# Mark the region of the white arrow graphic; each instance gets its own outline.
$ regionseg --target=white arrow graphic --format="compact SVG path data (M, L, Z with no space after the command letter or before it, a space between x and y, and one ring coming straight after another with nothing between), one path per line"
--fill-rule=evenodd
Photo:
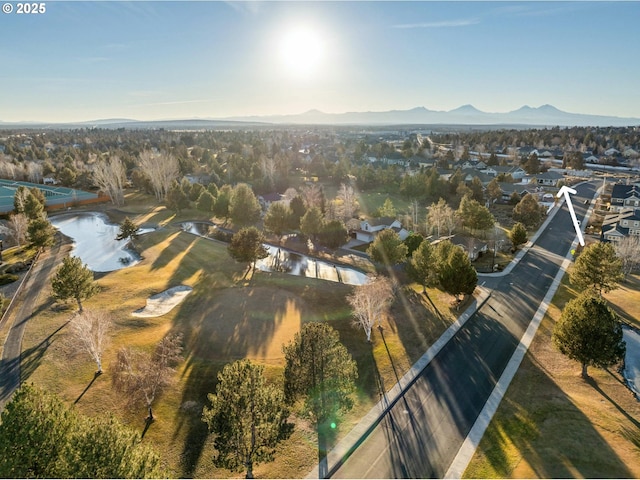
M573 206L571 201L570 194L577 194L576 190L573 189L563 185L557 195L557 198L559 198L564 194L570 213L578 238L580 245L584 246L585 242L577 220Z

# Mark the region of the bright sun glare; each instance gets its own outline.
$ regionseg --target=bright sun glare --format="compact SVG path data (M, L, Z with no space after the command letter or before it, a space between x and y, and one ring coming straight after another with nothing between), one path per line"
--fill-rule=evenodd
M279 49L281 60L288 74L295 77L302 78L306 78L318 72L324 52L324 46L321 38L319 34L310 28L300 26L285 33L281 40Z

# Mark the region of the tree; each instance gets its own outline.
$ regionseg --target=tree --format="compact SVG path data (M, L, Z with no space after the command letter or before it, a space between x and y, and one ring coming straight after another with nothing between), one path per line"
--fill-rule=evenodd
M112 417L86 417L80 414L72 407L68 407L56 396L31 385L22 385L2 411L2 421L0 425L0 478L159 478L167 475L160 469L160 457L149 447L140 443L138 433L121 424Z
M524 164L524 168L527 173L527 174L534 175L539 173L540 171L540 164L537 156L534 152Z
M315 240L317 236L322 230L324 224L324 220L323 215L320 209L316 207L310 207L307 211L302 217L300 221L300 228L301 232L309 237L313 240Z
M424 240L424 237L420 234L415 232L411 232L403 242L407 247L407 256L411 257L415 251L421 244Z
M489 183L486 188L487 194L491 204L502 197L502 190L497 179L493 178Z
M236 185L232 192L229 204L229 216L234 224L242 226L253 224L259 220L261 211L260 205L255 195L251 189L247 184L240 183Z
M209 394L208 398L212 408L204 407L202 419L208 425L211 432L215 434L214 445L218 455L214 458L214 465L236 471L246 470L246 478L253 478L253 464L273 461L276 447L279 442L289 436L291 429L287 421L289 411L285 404L283 391L266 383L263 366L253 364L248 360L239 360L225 366L218 376L218 382L215 394Z
M601 368L607 368L623 360L625 355L626 347L623 338L622 325L616 313L608 307L605 300L588 292L584 292L579 296L569 301L565 306L558 321L554 327L552 337L553 342L560 352L572 359L582 363L582 376L587 379L588 375L587 369L589 365Z
M601 295L608 292L613 289L617 288L619 282L623 280L624 276L622 272L622 262L616 255L615 249L610 243L596 242L584 248L575 262L570 272L570 278L571 284L581 291L589 289Z
M382 316L386 314L386 310L393 300L393 290L388 279L384 277L378 277L376 278L370 278L368 282L355 287L353 293L346 298L353 310L354 319L352 323L354 327L360 327L365 331L367 342L371 342L371 333L373 325L377 322L380 326Z
M413 280L423 286L423 293L426 293L426 288L434 286L438 280L436 268L437 268L437 261L435 249L431 243L425 239L414 252L408 265L408 273Z
M330 423L337 423L337 416L342 412L350 410L353 406L353 400L351 396L355 389L355 381L358 375L357 366L345 347L339 340L339 333L327 324L314 322L304 324L293 340L283 347L285 358L284 381L285 400L290 404L303 397L302 414L316 426L318 434L318 456L320 460L326 455L326 431ZM321 471L320 474L323 479L326 472Z
M336 249L346 243L349 238L347 229L343 222L339 220L330 220L332 221L325 222L319 234L319 242L323 245L331 249Z
M640 237L632 235L629 235L614 244L614 248L617 256L622 262L623 270L624 274L629 274L640 265Z
M70 332L71 344L76 350L87 352L97 365L97 374L102 374L102 355L109 342L109 333L112 327L113 322L110 313L103 311L84 310L73 318L70 323Z
M135 241L138 236L139 228L129 217L125 217L124 221L120 226L118 235L115 237L118 241L130 238Z
M279 201L270 204L264 216L263 223L265 230L274 233L280 239L282 235L288 228L290 224L291 209L283 202Z
M356 212L358 208L358 203L356 195L352 186L346 185L342 183L339 189L337 194L337 198L341 203L341 217L346 221L354 217Z
M478 177L474 177L469 186L472 193L472 199L480 203L484 203L484 187L482 183Z
M45 216L45 200L44 195L40 189L34 187L30 189L28 195L27 193L24 199L24 214L31 220L39 219Z
M521 245L527 242L528 240L526 227L522 223L518 222L512 227L509 233L509 238L512 243L514 249L517 249Z
M22 213L16 214L10 214L9 219L8 225L10 229L12 238L14 239L18 247L21 248L27 238L29 221L27 217Z
M126 398L127 402L131 406L142 403L148 408L148 421L154 421L152 406L154 401L172 381L175 372L174 367L181 361L182 345L182 334L170 334L165 337L157 344L153 354L143 351L123 347L117 353L116 363L112 368L112 383L115 390Z
M83 311L82 301L91 297L98 291L98 287L94 282L93 272L85 265L83 265L80 257L69 256L64 259L62 264L57 270L52 282L52 288L54 296L57 300L65 301L72 298L76 300L80 312Z
M477 285L477 274L466 252L460 246L454 245L450 247L442 247L436 251L446 256L438 258L437 263L438 280L441 287L445 292L455 297L456 301L459 301L459 295L472 295Z
M26 198L30 195L29 189L25 186L21 185L17 187L14 193L14 211L16 214L25 213L25 206Z
M545 208L541 205L538 202L534 195L526 194L513 209L513 217L515 221L523 223L526 227L535 227L539 225L545 213Z
M227 219L229 215L229 208L232 191L231 186L227 185L223 185L219 190L213 212L216 217Z
M203 190L200 194L196 202L196 208L201 211L208 213L213 213L215 205L216 200L213 194L207 190Z
M384 265L388 268L402 262L406 259L408 250L407 246L402 241L398 233L391 229L384 229L377 234L375 239L367 249L367 253L373 262L379 263Z
M378 216L383 217L388 217L395 218L397 214L396 210L391 199L387 197L384 202L382 206L378 210Z
M175 157L171 154L166 152L154 153L147 149L139 154L139 166L142 171L149 179L157 200L160 202L164 200L172 184L173 180L177 179L179 174L179 164Z
M112 156L107 160L101 160L96 163L93 168L93 180L96 186L110 197L114 205L119 206L124 205L124 186L126 182L126 168L124 164L118 156Z
M289 206L291 210L290 227L292 230L296 230L300 228L301 219L305 214L307 210L305 206L304 202L301 196L296 196L290 200Z
M177 181L178 180L173 180L165 198L168 207L172 210L178 214L184 209L189 208L189 197L183 188L182 184Z
M54 237L56 230L49 221L45 217L41 217L29 221L27 229L27 236L30 242L36 247L40 249L53 245L54 241Z
M466 195L462 199L459 209L456 213L462 221L464 225L473 230L486 230L492 227L495 223L495 219L488 209L475 200Z
M437 204L433 202L428 209L427 221L431 228L436 230L438 238L441 236L441 232L447 231L450 236L455 226L455 213L452 208L448 205L444 199L440 198Z
M259 259L265 258L268 254L267 250L264 246L264 235L256 227L246 227L234 234L228 247L228 251L231 257L240 262L248 264L250 269L252 264L255 266L255 262ZM248 273L249 269L245 272Z

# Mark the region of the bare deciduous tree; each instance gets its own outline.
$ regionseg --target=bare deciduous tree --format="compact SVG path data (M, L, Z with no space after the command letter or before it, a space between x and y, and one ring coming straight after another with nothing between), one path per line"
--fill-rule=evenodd
M28 181L34 183L40 183L42 179L43 173L43 169L42 164L35 162L28 162L26 165L27 175Z
M102 355L109 342L109 335L112 325L112 319L109 313L104 311L100 311L84 310L73 317L70 323L71 344L77 350L87 352L97 364L97 370L96 374L102 374Z
M21 248L23 243L27 240L27 232L29 220L24 214L13 214L9 216L9 220L6 225L0 225L0 232L7 237L13 239L18 247Z
M337 198L341 201L341 207L340 212L342 217L345 221L353 218L356 211L358 207L357 197L352 186L346 185L342 183L339 189L337 194Z
M175 157L171 154L166 152L154 153L148 150L146 150L140 153L139 160L139 164L142 171L146 174L150 181L156 197L158 201L163 201L172 185L173 180L177 179L179 174L179 166Z
M381 318L385 313L393 298L393 291L390 281L384 277L378 277L369 281L368 283L355 287L354 292L346 298L352 307L354 316L353 325L364 329L368 342L372 341L370 338L372 328L376 322L380 325Z
M640 265L640 237L636 236L630 235L615 243L614 246L617 257L622 261L624 273L628 275L636 268Z
M154 421L152 406L155 399L173 380L174 368L181 359L182 345L182 334L173 334L165 337L157 344L153 354L129 348L122 348L118 351L116 363L112 368L112 379L113 385L117 392L122 393L127 399L128 404L133 405L144 402L148 410L148 421Z
M436 230L438 237L438 239L445 230L450 236L455 226L455 213L451 207L447 204L445 200L441 198L437 204L433 203L428 208L427 221L431 228Z
M314 207L316 207L321 210L323 197L322 191L320 186L314 184L304 186L301 191L301 195L308 210Z
M119 157L113 156L106 161L102 160L96 163L93 170L93 178L94 182L99 189L109 195L114 205L120 206L124 204L124 186L126 179L126 167Z

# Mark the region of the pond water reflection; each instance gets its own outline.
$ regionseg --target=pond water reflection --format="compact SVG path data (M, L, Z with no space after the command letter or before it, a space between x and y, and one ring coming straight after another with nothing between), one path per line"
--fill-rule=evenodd
M640 400L640 333L636 330L625 326L623 329L623 336L626 344L625 367L624 365L623 375L638 399Z
M106 215L94 212L77 213L57 215L50 218L51 223L65 235L74 240L74 247L70 255L78 257L94 272L109 272L139 263L139 256L133 251L126 248L129 240L116 240L119 230L119 225L109 224Z
M360 285L367 282L366 274L357 270L310 257L272 245L264 244L270 254L266 258L256 262L256 267L262 271L281 272L293 275L344 283L352 285ZM186 222L180 225L184 231L205 237L211 237L216 228L214 225L202 222Z

